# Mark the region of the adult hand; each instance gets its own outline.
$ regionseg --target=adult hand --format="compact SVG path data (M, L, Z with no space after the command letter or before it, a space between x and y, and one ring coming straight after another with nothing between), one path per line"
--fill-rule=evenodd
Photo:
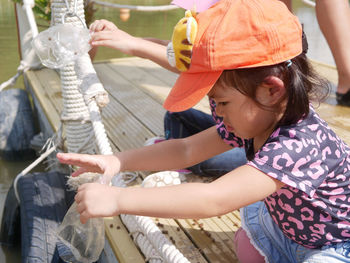
M120 162L118 158L114 155L94 155L71 153L57 153L57 158L61 163L66 164L72 165L80 167L79 169L72 173L72 177L78 176L83 173L88 172L93 172L103 174L104 179L105 182L109 182L113 176L120 172Z
M84 225L89 218L99 217L114 216L119 214L117 201L118 201L119 188L111 186L104 185L96 183L86 183L79 187L75 199L77 207L77 211L80 215L80 220Z
M93 47L98 46L103 46L113 48L118 50L126 54L132 55L133 50L136 43L138 39L132 36L124 31L120 30L115 24L109 21L103 19L101 20L97 20L92 23L89 28L92 33L91 40L91 44Z

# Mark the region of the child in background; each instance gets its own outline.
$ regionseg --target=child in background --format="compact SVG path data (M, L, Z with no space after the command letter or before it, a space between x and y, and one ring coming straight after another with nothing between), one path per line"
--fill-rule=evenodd
M348 47L348 44L350 40L350 6L348 0L339 0L335 1L329 0L315 0L315 10L319 26L329 45L337 67L338 77L338 84L336 90L336 100L339 105L348 106L350 107L350 51ZM281 0L287 5L290 10L292 10L292 0Z
M179 73L178 69L172 66L168 63L166 47L169 41L162 40L151 38L141 38L135 37L121 30L111 22L103 19L97 20L90 25L90 31L93 32L91 43L92 47L104 46L116 49L126 54L149 59L172 72ZM173 112L167 111L164 117L164 138L150 138L155 142L159 142L164 140L184 138L195 134L208 128L216 125L216 122L220 122L219 118L213 119L212 116L201 111L192 108L185 111L179 112ZM211 176L215 177L220 176L246 163L247 161L244 149L240 148L234 148L189 167L185 167L193 173L200 176ZM209 104L215 104L211 100Z
M194 44L190 68L180 75L164 104L165 108L171 111L183 111L193 106L207 94L214 101L213 114L223 118L217 125L190 137L168 141L107 156L57 153L57 158L63 163L80 166L72 175L77 176L86 171L102 173L108 178L121 171L174 169L192 165L234 147L243 147L247 152L248 163L228 173L208 184L200 183L190 183L168 187L150 188L121 188L93 183L81 185L75 198L82 223L86 222L89 218L118 215L122 213L157 217L180 218L203 218L221 215L241 208L242 229L235 234L235 247L240 262L308 262L350 262L350 149L315 112L310 103L310 98L319 98L328 87L310 68L302 46L302 30L297 18L291 14L282 2L274 0L221 0L211 8L197 16L198 34Z

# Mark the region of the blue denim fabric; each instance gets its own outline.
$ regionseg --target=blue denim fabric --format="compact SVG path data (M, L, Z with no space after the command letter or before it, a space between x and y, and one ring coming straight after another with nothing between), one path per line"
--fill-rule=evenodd
M164 121L165 138L167 139L188 137L215 125L215 123L212 116L195 109L190 109L182 112L168 112L165 114ZM220 176L227 173L240 166L247 163L245 150L241 148L235 148L228 151L188 168L186 168L198 175L205 176Z
M254 246L261 253L265 256L266 262L275 263L331 263L350 262L350 241L348 241L336 244L325 246L319 249L310 249L302 246L287 238L272 219L268 212L264 202L258 202L241 209L241 215L242 225Z

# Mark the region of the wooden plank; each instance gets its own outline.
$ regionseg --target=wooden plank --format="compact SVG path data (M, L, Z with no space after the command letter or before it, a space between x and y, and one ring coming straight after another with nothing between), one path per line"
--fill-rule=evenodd
M37 76L35 71L28 71L25 73L29 83L42 109L54 131L58 131L59 128L61 123L60 118L59 112L57 110L52 104L50 101L50 98L46 92L44 87Z
M230 250L220 242L215 239L216 233L212 231L208 228L206 224L198 223L198 220L186 219L179 219L177 220L185 232L189 235L200 251L202 251L209 262L237 262L237 259L233 251ZM199 222L203 222L206 220L204 219Z
M190 262L194 262L203 263L207 261L200 251L179 226L175 220L170 219L154 218L156 224L162 232L176 247Z
M122 151L125 150L142 146L146 139L155 136L153 133L139 122L138 122L136 118L121 105L116 102L110 103L102 110L102 116L105 127L107 133L109 138L114 142L118 149Z
M349 146L350 144L350 107L336 106L323 103L316 110L322 118L326 121L339 137L345 141Z
M105 231L106 235L111 247L115 254L119 263L128 263L133 262L137 263L140 262L144 263L145 262L144 258L140 252L136 247L133 241L124 225L121 221L119 217L109 217L104 219L105 225Z
M36 71L36 75L37 77L40 81L50 101L59 113L63 111L62 91L61 86L61 81L59 76L57 72L51 69L43 68L42 70Z
M197 223L207 232L210 233L210 236L213 242L219 247L227 254L230 255L230 254L234 254L233 243L234 232L226 227L222 227L225 225L220 221L222 220L215 217L210 218L197 220L196 219Z
M179 75L166 69L160 66L152 61L145 59L140 60L140 59L131 58L127 61L129 62L136 67L137 67L144 71L148 74L153 75L153 77L157 78L163 82L166 83L167 86L172 87L176 81Z
M323 63L319 61L314 60L310 60L312 65L317 72L322 76L324 77L332 83L338 83L338 76L336 67Z
M237 210L232 212L231 212L225 215L219 217L219 219L223 221L229 228L235 232L236 231L241 227L241 224L240 217L237 217L237 213L239 216L239 211Z
M136 86L146 94L147 94L162 104L170 91L173 85L171 81L164 81L164 79L159 77L154 77L155 74L149 74L149 72L145 70L145 65L151 65L151 67L155 67L156 64L148 60L143 59L140 63L136 62L135 63L136 59L127 60L114 60L112 64L108 64L113 70L117 72L125 78L134 83L135 87ZM198 104L193 107L197 109L210 114L210 110L208 100L205 96ZM173 81L177 76L177 75L168 71L165 76L173 75Z
M158 135L163 134L163 120L165 111L160 104L151 97L143 92L135 86L129 81L124 78L116 71L106 65L102 64L96 64L95 68L101 81L103 82L105 89L109 92L110 96L114 98L119 102L139 120L137 121L143 124L150 129L153 133Z
M168 84L154 77L138 67L136 67L128 61L122 60L117 63L110 64L106 64L112 69L117 72L126 79L132 83L146 94L148 94L151 96L161 104L163 103L164 99L168 94L171 88Z

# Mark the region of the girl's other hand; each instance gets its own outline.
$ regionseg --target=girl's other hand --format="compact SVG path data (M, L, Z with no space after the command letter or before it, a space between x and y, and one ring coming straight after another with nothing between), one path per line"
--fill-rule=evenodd
M116 25L109 21L101 19L103 20L97 20L90 25L90 32L92 32L90 44L94 47L99 46L103 46L111 48L116 49L126 54L132 55L133 50L138 38L132 36L124 31L120 30Z
M90 32L95 33L93 32L105 31L103 30L112 31L118 29L116 25L108 20L103 19L101 20L97 20L92 23L89 28Z
M117 201L118 201L119 188L115 187L109 186L96 183L86 183L79 187L75 199L77 206L77 211L80 215L80 220L84 225L89 218L101 217L114 216L119 214Z
M71 153L57 153L57 158L61 163L66 164L72 165L80 167L79 169L72 173L72 177L78 176L83 173L88 172L93 172L103 174L105 178L110 179L116 174L120 172L120 162L118 158L114 155L94 155Z

